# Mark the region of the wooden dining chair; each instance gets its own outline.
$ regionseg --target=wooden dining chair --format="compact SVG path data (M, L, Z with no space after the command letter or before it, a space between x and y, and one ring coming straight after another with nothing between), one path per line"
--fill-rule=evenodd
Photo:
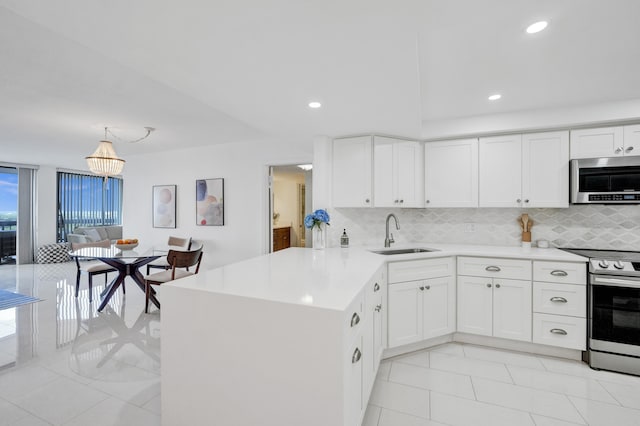
M191 238L186 238L171 236L169 236L168 240L167 245L173 247L183 247L187 250L191 250L192 248ZM163 256L147 264L146 269L148 276L152 268L167 270L171 268L171 266L168 262L166 256Z
M195 250L187 251L169 250L167 257L167 261L171 266L171 270L166 270L145 276L145 313L148 313L148 309L151 290L151 285L158 285L196 274L198 273L203 253L201 246ZM181 268L187 268L195 266L195 270L191 271Z

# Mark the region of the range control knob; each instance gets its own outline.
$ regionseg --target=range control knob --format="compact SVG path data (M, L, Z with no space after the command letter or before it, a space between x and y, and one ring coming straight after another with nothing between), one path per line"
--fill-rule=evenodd
M607 260L601 260L598 264L598 266L605 269L609 267L609 264Z
M614 262L614 267L617 269L624 269L624 267L623 263L619 260L618 260Z

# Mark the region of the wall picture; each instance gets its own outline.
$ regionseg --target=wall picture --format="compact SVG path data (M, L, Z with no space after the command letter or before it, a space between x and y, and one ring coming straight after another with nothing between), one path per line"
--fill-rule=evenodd
M159 185L157 186L153 186L153 199L152 203L153 207L153 228L176 228L176 185Z
M215 179L204 179L196 181L196 224L202 226L220 226L224 225L224 178L217 178Z

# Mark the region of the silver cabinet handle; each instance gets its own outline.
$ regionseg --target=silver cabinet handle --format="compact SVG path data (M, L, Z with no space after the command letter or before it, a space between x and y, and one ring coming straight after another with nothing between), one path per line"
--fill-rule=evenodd
M361 351L357 348L356 348L352 356L352 363L355 364L361 359L362 355Z
M530 200L529 199L525 199L524 201L525 203L529 203Z
M424 286L420 286L419 289L422 291L424 291L425 287Z
M400 203L403 203L405 201L402 199L400 199Z
M502 286L500 284L496 284L495 286L496 288L500 288Z
M374 292L376 292L380 290L380 287L378 283L375 283L374 286Z
M492 284L488 283L485 285L489 288L493 287L492 286Z
M564 277L568 275L569 274L565 271L561 270L554 270L550 272L551 275L556 276L560 276Z
M554 328L550 330L551 333L561 335L566 335L568 334L565 330L557 328Z
M358 324L359 324L360 320L360 318L358 314L356 313L354 313L351 319L351 327L353 327Z
M394 203L396 203L396 204L400 201L396 199L395 201L394 199Z
M567 299L563 297L552 297L551 296L550 301L554 302L563 303L567 303Z
M426 290L430 290L430 285L428 285L426 286L425 287Z
M430 200L426 200L426 203L429 204L430 202Z
M618 147L615 149L615 153L619 153L622 152L623 148L622 150L622 147Z
M382 306L383 305L379 304L375 307L375 311L378 312L380 312L382 308Z
M520 199L515 200L518 202L516 203L521 203L522 200Z
M627 152L631 152L634 148L633 146L628 146L630 147L627 147L625 151Z
M492 272L500 272L501 270L501 268L497 266L488 266L484 269L487 271Z
M370 201L370 200L368 197L366 200L365 198L365 203L369 203Z

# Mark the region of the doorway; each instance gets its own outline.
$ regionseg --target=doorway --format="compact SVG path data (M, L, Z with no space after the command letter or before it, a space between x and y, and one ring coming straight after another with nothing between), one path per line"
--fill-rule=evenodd
M18 199L18 172L16 168L4 167L0 167L0 264L16 264L17 221Z
M271 252L273 252L291 247L311 247L310 232L304 226L304 217L310 213L311 206L312 174L312 166L306 165L294 165L270 166L270 216Z

